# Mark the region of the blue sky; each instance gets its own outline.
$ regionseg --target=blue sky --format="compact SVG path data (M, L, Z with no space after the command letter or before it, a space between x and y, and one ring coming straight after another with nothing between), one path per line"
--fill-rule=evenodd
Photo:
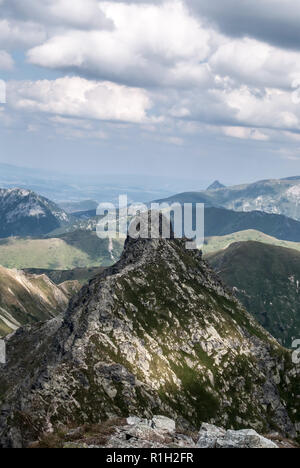
M147 174L198 180L220 179L228 184L300 174L300 6L298 0L201 0L143 1L51 0L0 0L0 78L7 82L7 103L0 105L0 162L80 174Z

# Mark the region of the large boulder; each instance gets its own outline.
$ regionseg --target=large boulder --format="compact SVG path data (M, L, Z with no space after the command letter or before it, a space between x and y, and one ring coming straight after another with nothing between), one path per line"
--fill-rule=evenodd
M254 449L263 448L278 448L278 446L273 442L260 435L255 430L248 429L236 431L232 430L227 431L210 424L202 424L199 434L199 439L197 445L198 448L256 448Z
M164 416L154 416L152 420L154 428L161 431L165 431L170 433L174 433L176 429L176 425L175 421L171 420L171 419Z
M175 421L167 417L160 415L155 415L151 420L143 419L133 416L127 418L127 424L130 426L147 426L158 431L172 433L174 433L176 429L176 425Z
M199 439L197 445L198 448L216 448L217 441L222 439L226 434L226 430L222 429L210 424L202 424L199 435Z
M235 431L231 430L227 431L225 437L217 440L216 448L252 448L259 449L266 448L271 449L278 448L276 444L260 435L256 431L249 429L251 430L245 430Z

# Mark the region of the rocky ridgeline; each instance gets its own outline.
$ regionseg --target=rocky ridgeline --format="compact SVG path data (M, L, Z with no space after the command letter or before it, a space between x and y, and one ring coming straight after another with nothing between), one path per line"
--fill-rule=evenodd
M252 429L240 430L226 430L210 424L203 423L199 432L192 432L181 430L176 425L175 421L164 416L154 416L151 420L143 419L134 416L123 420L111 420L102 425L77 427L71 430L60 430L59 435L47 434L43 436L41 440L32 444L31 448L48 448L53 446L59 448L78 448L89 449L93 448L134 449L144 448L149 449L183 449L244 448L267 449L284 448L299 448L293 441L285 440L277 434L273 434L263 437Z
M54 433L62 426L100 425L114 417L127 418L133 413L151 421L154 414L164 414L188 431L194 431L204 422L232 430L249 428L263 434L276 430L285 436L296 437L299 427L298 370L291 360L291 354L280 346L242 307L203 260L200 251L186 251L184 240L137 240L127 239L121 260L94 279L73 298L65 315L48 322L20 329L7 340L7 363L0 371L0 446L5 447L24 447L45 433ZM226 440L232 433L218 434L217 441ZM243 435L251 437L255 435L251 432ZM131 430L138 430L136 423Z

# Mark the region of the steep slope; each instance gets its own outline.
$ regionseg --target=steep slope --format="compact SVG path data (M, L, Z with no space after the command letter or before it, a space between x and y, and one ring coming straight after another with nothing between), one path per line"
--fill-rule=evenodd
M299 417L296 396L296 369L291 363L290 355L266 332L262 329L225 288L203 260L200 251L186 251L184 240L137 240L127 239L121 260L113 267L107 269L80 292L71 302L65 315L47 323L18 330L7 342L7 363L0 372L0 444L4 447L20 447L37 438L40 433L62 424L98 423L113 416L126 416L134 414L148 418L156 413L176 418L182 425L198 427L204 421L216 422L225 427L252 427L265 432L271 428L296 436L294 423Z
M29 269L27 268L48 269L56 269L61 270L78 268L106 266L112 265L120 256L123 248L123 244L114 239L111 244L108 239L99 239L94 231L75 231L55 237L38 239L26 238L11 238L0 241L0 264L8 268Z
M44 235L58 228L71 222L71 218L60 208L53 202L30 191L16 188L17 189L0 189L0 216L1 220L0 231L0 237L3 238L13 236L39 236Z
M269 236L259 231L253 230L246 230L223 236L217 236L207 237L204 244L203 251L205 255L209 255L213 253L217 253L235 243L240 242L244 242L253 241L286 248L295 250L300 251L300 242L293 242L276 239L275 237Z
M291 347L293 340L298 339L300 330L300 252L289 249L256 242L244 242L233 244L224 251L219 252L208 257L209 262L225 283L234 288L237 296L244 305L267 330L287 347Z
M66 282L58 286L51 282L46 275L32 275L16 270L9 270L0 266L0 337L5 335L25 324L41 321L45 321L56 316L66 308L71 296L78 292L80 288L80 284L75 281Z

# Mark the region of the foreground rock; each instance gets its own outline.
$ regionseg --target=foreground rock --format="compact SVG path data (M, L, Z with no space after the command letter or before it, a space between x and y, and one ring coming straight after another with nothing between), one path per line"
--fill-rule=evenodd
M146 430L159 434L153 443L164 444L160 436L161 432L173 430L170 423L162 418L153 419L154 414L160 413L177 422L178 426L192 431L200 427L203 421L230 429L251 428L262 434L270 432L275 426L282 435L296 436L296 424L299 420L298 379L296 366L292 364L290 353L282 348L241 306L209 268L198 251L186 251L184 240L128 240L121 260L113 267L106 270L95 279L72 300L66 314L45 324L19 329L7 342L7 364L0 371L0 446L5 447L22 447L39 438L42 433L54 431L62 425L81 426L87 424L99 424L113 417L126 417L136 415L155 422ZM133 425L132 440L139 440L144 429Z
M197 447L202 448L253 448L257 449L268 448L279 448L275 443L260 435L256 431L247 429L238 431L228 430L228 431L209 424L203 424L200 431Z
M40 441L32 444L32 447L65 448L108 448L121 449L144 448L160 449L165 448L185 449L238 448L260 448L275 449L280 447L267 438L260 435L253 430L228 431L209 424L203 424L199 434L185 431L176 430L175 421L163 416L154 416L152 420L142 419L136 417L132 417L122 420L112 420L108 421L102 425L94 426L86 426L77 428L70 431L60 431L59 436L49 434L42 437Z

